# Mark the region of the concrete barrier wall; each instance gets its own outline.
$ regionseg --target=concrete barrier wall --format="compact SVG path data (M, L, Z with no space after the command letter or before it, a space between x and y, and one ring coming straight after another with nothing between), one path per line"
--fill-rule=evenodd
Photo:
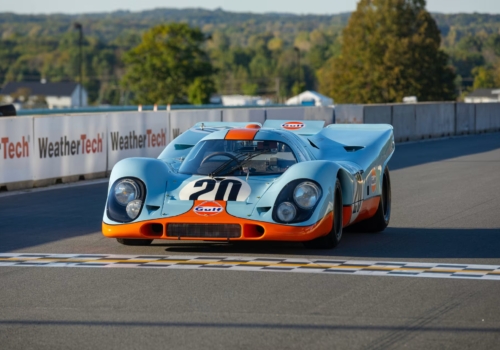
M392 124L392 105L365 105L363 111L363 122L367 124Z
M254 108L256 109L226 109L222 110L222 122L257 122L263 124L265 120L266 114L265 109L260 109Z
M336 105L335 108L335 122L343 124L346 123L364 123L363 112L365 106L361 105Z
M304 120L323 120L325 121L325 125L333 124L335 121L334 117L335 115L334 111L335 112L333 107L309 107L311 108L306 108L305 111ZM272 118L267 118L270 119Z
M456 116L455 123L455 135L461 135L475 133L475 112L476 108L475 104L465 103L456 103L455 116Z
M266 119L283 120L294 120L292 119L300 120L304 120L306 115L306 109L311 107L295 107L291 108L270 108L266 109Z
M483 103L481 104L476 104L476 121L475 125L476 132L485 132L500 131L500 103Z
M454 135L455 130L455 107L454 103L424 103L415 105L415 116L416 120L415 129L415 139L421 139L442 137Z
M416 139L416 119L415 115L416 111L415 105L407 105L404 104L400 105L392 105L392 124L394 128L394 136L396 142L402 142L414 140Z

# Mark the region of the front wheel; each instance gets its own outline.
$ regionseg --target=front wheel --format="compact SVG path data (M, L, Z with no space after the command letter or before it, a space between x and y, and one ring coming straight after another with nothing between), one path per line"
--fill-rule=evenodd
M153 240L151 239L124 239L118 238L116 239L118 243L129 246L146 246L151 244Z
M325 236L317 238L313 240L304 242L303 243L306 248L317 249L331 249L337 246L342 238L343 222L343 210L342 191L339 179L337 179L335 184L334 207L333 213L334 215L333 219L332 228L330 232Z

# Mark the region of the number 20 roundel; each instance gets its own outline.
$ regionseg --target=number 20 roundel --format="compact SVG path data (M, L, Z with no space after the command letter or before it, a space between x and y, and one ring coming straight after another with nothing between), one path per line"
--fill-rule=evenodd
M245 201L251 193L251 188L248 183L241 180L235 177L228 177L221 179L215 179L207 177L192 181L185 185L180 192L179 195L180 200L209 200L232 201Z

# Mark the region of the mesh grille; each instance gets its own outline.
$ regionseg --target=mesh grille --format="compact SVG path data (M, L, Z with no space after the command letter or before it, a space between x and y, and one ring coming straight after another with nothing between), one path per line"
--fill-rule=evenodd
M241 235L241 229L240 225L236 224L167 224L167 237L198 237L202 238L206 237L213 238L239 238Z

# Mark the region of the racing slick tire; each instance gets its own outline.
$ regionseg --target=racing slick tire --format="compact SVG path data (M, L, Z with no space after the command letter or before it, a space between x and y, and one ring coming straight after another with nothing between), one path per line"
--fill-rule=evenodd
M379 205L377 211L374 216L370 218L355 224L349 227L348 230L350 232L369 233L376 233L384 231L388 225L390 220L391 210L391 185L390 178L389 169L387 166L384 171L382 185L381 197Z
M337 246L342 238L343 226L343 210L342 193L341 184L338 178L335 185L334 210L333 209L334 216L331 231L325 236L314 239L314 240L303 242L303 244L306 248L315 249L331 249Z
M153 240L151 239L124 239L118 238L116 239L118 243L129 246L146 246L151 244Z

